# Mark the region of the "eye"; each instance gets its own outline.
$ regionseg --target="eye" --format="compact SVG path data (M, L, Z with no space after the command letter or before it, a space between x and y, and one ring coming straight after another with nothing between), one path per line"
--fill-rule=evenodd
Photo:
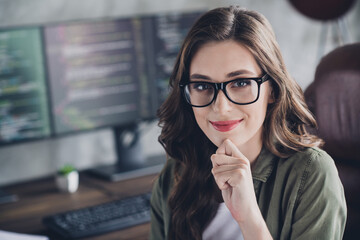
M191 85L191 89L198 91L202 91L211 90L212 88L213 87L209 84L205 83L192 83Z
M236 88L243 88L251 85L251 80L243 79L239 79L237 80L236 80L231 83L231 87Z

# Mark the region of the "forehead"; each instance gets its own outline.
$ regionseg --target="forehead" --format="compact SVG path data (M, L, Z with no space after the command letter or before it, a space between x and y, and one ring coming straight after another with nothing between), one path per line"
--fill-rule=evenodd
M261 70L254 57L252 53L242 44L233 40L226 40L228 41L214 42L210 42L205 44L199 48L193 57L190 64L190 74L202 74L210 77L216 79L218 78L221 79L225 78L228 73L236 71L247 70L243 72L250 72L243 74L252 77L257 76L261 74Z

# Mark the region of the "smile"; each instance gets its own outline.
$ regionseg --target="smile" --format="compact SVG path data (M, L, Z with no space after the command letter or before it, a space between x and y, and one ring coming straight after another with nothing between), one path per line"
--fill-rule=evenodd
M243 119L239 120L235 120L225 121L210 121L210 122L215 129L216 130L222 132L227 132L235 128L241 123Z

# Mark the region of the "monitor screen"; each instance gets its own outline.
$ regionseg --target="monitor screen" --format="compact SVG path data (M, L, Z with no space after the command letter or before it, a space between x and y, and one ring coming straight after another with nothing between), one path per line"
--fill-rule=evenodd
M120 20L65 24L44 27L44 33L46 44L46 53L48 64L48 74L55 134L59 134L102 127L122 125L132 122L139 118L140 98L140 84L138 71L137 48L135 38L135 21L131 19L120 19Z
M192 12L188 13L183 13L161 14L153 16L151 20L152 32L148 37L150 39L146 42L151 42L152 46L151 45L152 51L148 62L149 78L153 80L156 86L157 98L157 105L159 106L165 100L168 95L169 85L169 79L173 69L177 55L186 36L191 27L203 12Z
M46 137L51 134L51 126L49 116L44 64L42 47L43 47L40 27L30 28L6 29L0 30L0 145L27 140L37 139Z
M98 21L78 23L64 23L45 27L44 31L51 102L55 136L59 134L104 127L122 126L140 119L156 119L156 111L167 96L169 78L177 55L186 34L201 12L192 13L177 13L128 18L104 21Z

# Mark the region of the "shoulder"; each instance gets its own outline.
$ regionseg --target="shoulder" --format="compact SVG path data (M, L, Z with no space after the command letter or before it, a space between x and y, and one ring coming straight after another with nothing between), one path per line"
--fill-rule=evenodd
M333 192L333 188L337 188L341 194L342 186L334 160L325 151L315 147L311 147L299 152L298 152L287 158L279 159L278 166L278 170L277 174L281 176L284 181L286 181L286 186L293 191L295 191L297 196L297 200L299 200L305 192L321 192L326 191Z
M307 148L303 151L298 152L292 155L289 159L307 159L311 161L314 160L318 161L318 160L322 161L322 159L325 159L325 161L331 160L332 162L332 158L323 150L317 147L311 147Z
M338 174L336 168L334 161L329 154L328 154L323 150L319 148L315 147L310 147L302 151L294 154L288 158L280 160L286 162L292 167L292 170L301 173L307 172L308 174L315 173L319 174L321 173L325 174L330 172Z
M288 239L341 239L345 226L347 211L345 198L343 188L333 159L324 151L315 147L310 147L287 158L279 159L277 176L281 177L277 180L282 187L281 193L283 197L282 209L286 213L284 217L286 226L290 229Z
M335 163L331 156L325 152L325 151L315 147L311 147L301 152L295 154L286 160L293 164L290 172L291 172L294 177L295 175L299 183L297 191L298 191L298 200L302 197L305 192L314 193L326 193L327 196L332 195L337 191L340 198L342 195L342 186Z
M307 160L305 172L309 175L308 178L312 178L313 180L317 179L321 179L329 177L332 177L326 181L331 181L332 178L338 180L338 174L336 166L334 161L329 154L328 155L325 151L318 148L312 147L313 148L309 148L300 154L299 153L299 158L303 158ZM314 175L313 177L311 176Z
M345 225L346 217L346 205L343 188L333 159L324 151L316 147L312 147L295 154L287 159L293 164L290 173L289 178L293 180L294 184L292 189L294 198L292 200L293 207L292 234L294 237L301 236L305 239L309 239L309 235L317 239L330 239L329 237L337 236L336 239L340 239ZM321 231L315 227L317 223L322 224L322 228L327 230Z
M312 160L319 161L333 161L329 154L328 154L323 150L317 147L308 147L310 148L306 148L304 151L298 152L292 156L297 158L302 157L308 158Z

